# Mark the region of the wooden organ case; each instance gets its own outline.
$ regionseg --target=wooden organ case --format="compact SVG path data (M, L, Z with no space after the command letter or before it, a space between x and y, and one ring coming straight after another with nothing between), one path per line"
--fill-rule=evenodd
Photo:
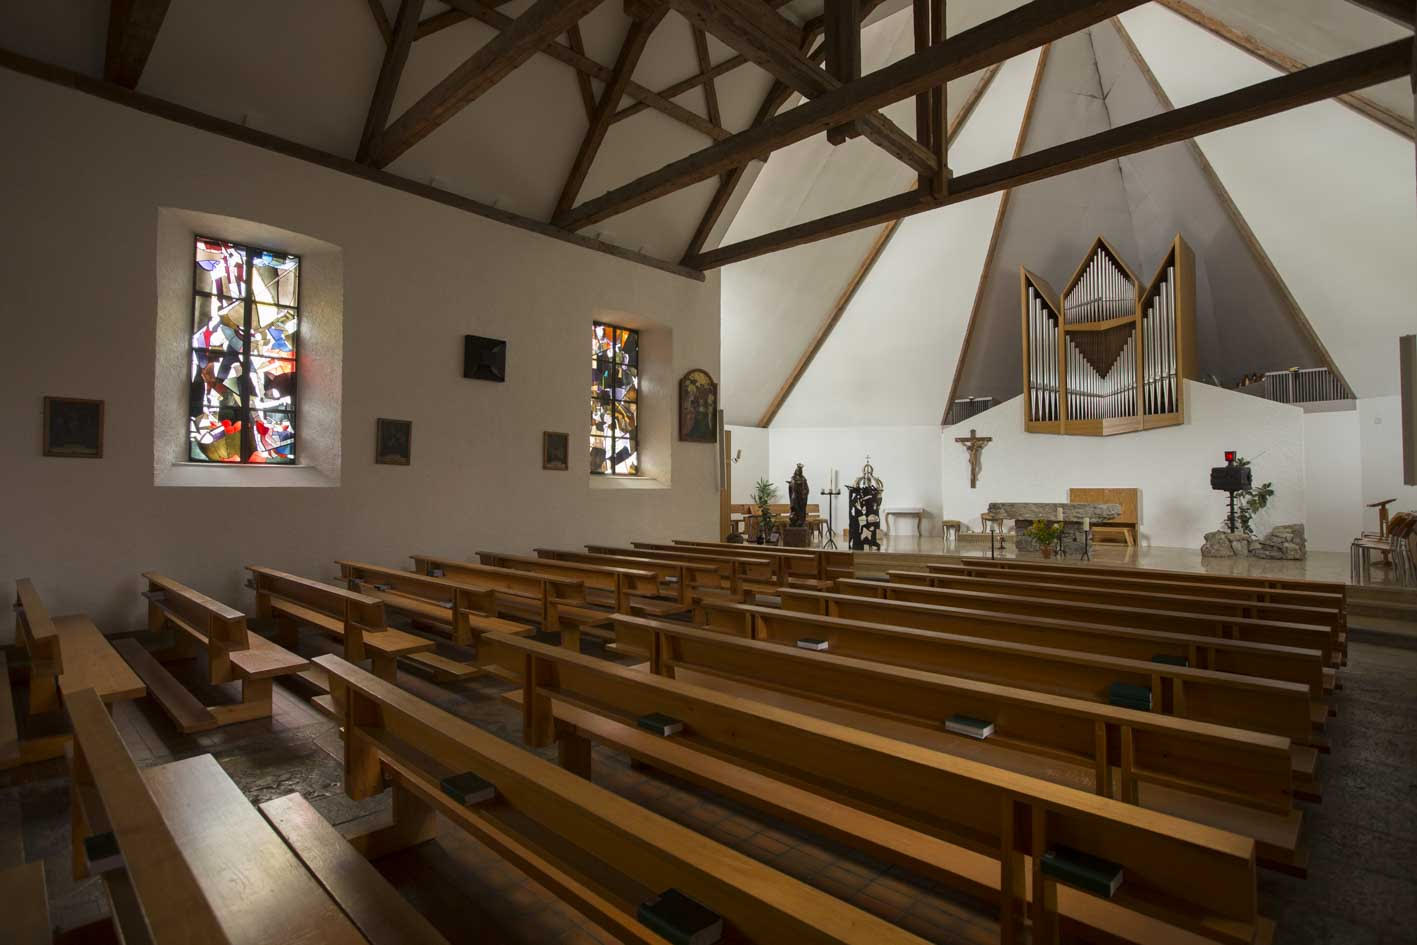
M1184 422L1184 380L1196 376L1194 336L1195 266L1193 251L1178 234L1149 284L1139 292L1139 280L1105 239L1099 237L1060 295L1041 277L1022 267L1021 286L1025 428L1026 432L1102 436L1177 425Z

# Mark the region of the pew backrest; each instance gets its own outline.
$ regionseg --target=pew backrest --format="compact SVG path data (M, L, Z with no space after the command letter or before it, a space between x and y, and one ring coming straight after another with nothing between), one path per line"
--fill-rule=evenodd
M993 559L969 557L961 559L961 563L984 568L1058 573L1071 576L1104 575L1132 580L1147 579L1263 589L1278 591L1282 590L1333 595L1346 600L1347 587L1344 583L1274 576L1243 575L1118 566L1103 564L1090 564L1086 565L1003 558Z
M1106 701L1110 687L1116 683L1150 690L1152 711L1275 734L1301 741L1312 736L1311 691L1301 684L1053 648L730 603L705 602L710 624L738 636L791 646L801 638L826 639L831 650L845 655L940 671L1079 698Z
M209 641L210 646L232 651L249 649L248 632L245 615L241 612L159 573L150 571L141 574L148 586L147 593L150 631L160 630L165 619L186 625Z
M23 644L33 660L43 665L45 672L50 675L57 675L63 672L62 655L57 631L47 609L30 579L22 578L16 581L16 642Z
M652 570L604 564L550 560L541 558L482 551L477 551L476 555L482 565L582 581L585 587L609 591L614 594L617 609L624 610L628 605L628 598L631 592L650 594L658 592L658 575Z

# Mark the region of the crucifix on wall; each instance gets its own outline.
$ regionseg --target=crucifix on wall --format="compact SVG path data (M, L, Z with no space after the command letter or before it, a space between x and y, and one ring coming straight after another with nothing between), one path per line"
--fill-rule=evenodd
M971 429L969 437L956 438L956 442L964 446L969 453L970 473L970 488L976 488L982 460L981 454L984 447L992 441L992 437L978 437L976 430Z

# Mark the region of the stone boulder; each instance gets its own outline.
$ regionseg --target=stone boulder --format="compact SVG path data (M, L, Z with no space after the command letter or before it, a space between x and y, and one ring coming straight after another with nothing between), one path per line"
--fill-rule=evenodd
M1303 524L1289 524L1275 527L1251 547L1250 554L1254 557L1276 560L1302 560L1306 558L1306 542Z
M1230 534L1222 531L1214 531L1205 534L1201 553L1203 557L1234 557L1236 553L1233 547Z

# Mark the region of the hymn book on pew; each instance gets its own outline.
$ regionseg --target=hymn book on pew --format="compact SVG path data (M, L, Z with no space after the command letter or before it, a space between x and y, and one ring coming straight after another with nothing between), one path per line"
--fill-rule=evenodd
M1060 846L1047 850L1041 860L1042 871L1047 875L1068 885L1108 898L1115 894L1123 880L1123 869L1119 864L1066 847Z
M796 642L796 646L799 648L816 651L826 651L829 647L829 643L826 639L812 638L799 638Z
M685 726L682 720L660 713L656 712L640 716L637 720L638 726L646 730L665 737L681 732Z
M962 715L952 715L945 723L946 730L955 733L982 740L987 738L995 732L995 724L989 721Z
M141 591L141 595L153 603L162 604L166 603L167 599L166 592L154 590ZM22 609L17 603L16 610Z
M1151 657L1151 662L1155 663L1171 665L1185 668L1189 666L1189 661L1184 657L1174 656L1166 654L1158 654Z
M115 834L110 831L85 837L83 841L84 855L90 873L97 875L124 867L124 861Z
M677 889L671 888L639 905L636 917L646 926L675 945L713 945L721 940L723 932L723 921L721 917Z
M1153 704L1152 693L1149 688L1121 682L1113 682L1108 689L1108 702L1115 706L1133 709L1141 711L1151 711Z
M470 806L488 801L495 797L496 789L493 784L470 771L442 778L439 785L444 793L465 806Z

